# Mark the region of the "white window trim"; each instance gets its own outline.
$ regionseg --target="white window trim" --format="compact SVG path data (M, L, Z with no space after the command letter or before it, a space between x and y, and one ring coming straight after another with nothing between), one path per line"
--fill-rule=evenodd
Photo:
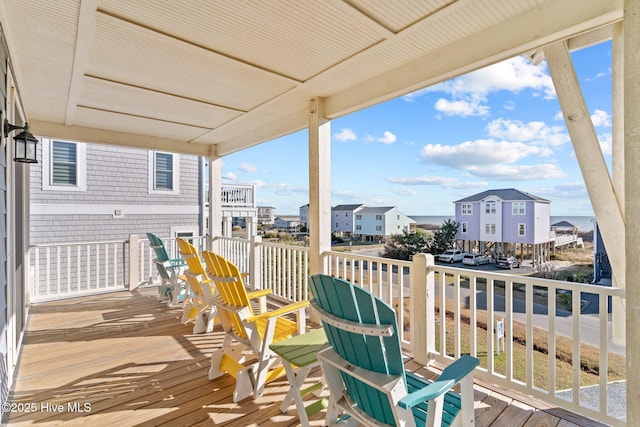
M526 224L524 223L519 223L518 226L518 236L521 237L526 237ZM523 231L523 233L521 235L520 232L521 228Z
M179 195L180 168L180 159L178 154L159 151L150 151L148 153L148 168L149 172L148 181L148 194ZM173 166L172 185L172 190L162 189L156 189L155 182L155 153L169 154L174 157L172 162Z
M176 258L178 257L179 251L177 247L177 243L175 239L177 238L179 233L190 233L194 237L198 236L199 231L197 226L170 226L170 234L172 241L172 245L173 254L172 256Z
M461 225L461 233L463 234L467 234L468 230L468 223L466 222L462 222Z
M462 203L461 208L461 215L472 215L473 211L473 204L471 203Z
M42 138L43 146L42 177L42 187L43 191L65 191L86 192L86 144L78 142L69 141L58 139L54 140L67 143L72 143L76 145L77 165L77 183L75 186L65 185L57 185L53 184L52 175L53 169L52 165L53 157L52 153L53 147L52 139Z
M526 203L524 202L513 202L512 205L512 215L526 215ZM521 210L522 212L519 211Z

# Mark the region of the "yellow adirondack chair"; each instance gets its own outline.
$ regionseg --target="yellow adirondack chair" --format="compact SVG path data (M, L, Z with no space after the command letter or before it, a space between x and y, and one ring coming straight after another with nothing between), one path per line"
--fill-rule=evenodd
M178 237L177 240L179 250L186 263L188 268L184 273L186 277L187 287L183 312L182 323L186 324L190 322L194 322L193 333L195 334L213 331L216 314L213 302L215 291L215 287L207 274L195 247L187 241Z
M212 353L209 379L214 379L228 373L236 378L236 387L233 394L233 401L237 402L248 397L253 393L254 398L261 397L266 383L285 374L280 358L268 347L273 343L305 332L305 309L308 305L308 301L294 302L276 310L255 314L251 305L251 299L267 295L271 291L263 290L248 293L237 266L226 259L212 252L203 251L202 255L218 292L215 302L219 318L225 333L223 346ZM297 321L290 320L283 316L292 313L296 313Z

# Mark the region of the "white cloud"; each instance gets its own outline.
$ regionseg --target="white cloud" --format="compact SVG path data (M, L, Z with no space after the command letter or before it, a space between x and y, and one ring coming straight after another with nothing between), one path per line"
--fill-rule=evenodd
M521 165L510 165L502 164L500 165L495 165L489 168L478 166L471 166L464 168L471 174L493 180L518 181L561 178L568 175L553 164Z
M526 142L541 146L558 146L570 142L570 138L563 126L549 126L543 122L539 121L534 121L527 123L517 120L497 119L492 121L487 125L487 129L490 136L513 141ZM547 155L552 154L548 151Z
M611 127L612 125L611 121L611 117L607 112L600 110L596 109L594 113L591 116L592 121L594 126L599 127Z
M542 147L520 142L498 141L489 139L485 140L468 141L452 146L437 144L430 144L423 147L420 156L423 161L438 164L465 171L472 175L486 179L501 180L523 180L544 179L564 177L566 173L562 171L554 164L549 163L520 165L514 163L532 155L547 156L550 151L547 147Z
M441 98L434 105L436 110L450 116L460 116L464 117L475 116L488 116L490 109L487 105L481 105L481 99L474 99L451 101Z
M381 142L385 144L390 144L394 143L397 139L396 135L388 131L384 131L383 137L377 138L376 139L377 142Z
M392 189L391 191L398 195L403 196L414 196L418 194L416 191L410 188L400 188L398 189Z
M612 153L612 134L610 133L603 133L605 134L600 134L598 137L601 149L604 155L611 155Z
M357 136L352 130L347 128L343 128L339 133L334 134L334 138L339 141L353 141L357 140Z
M237 178L237 176L232 172L228 172L222 175L223 180L224 179L235 181Z
M515 108L516 106L514 101L507 101L503 106L504 109L507 110L511 111L515 110Z
M308 188L303 186L289 184L287 183L276 183L274 184L266 184L264 188L267 191L269 191L278 195L289 195L308 194Z
M423 161L449 166L458 169L462 169L466 170L471 166L489 166L515 162L520 159L524 158L531 155L543 153L543 150L539 147L533 146L518 142L498 141L490 139L486 140L467 141L453 146L437 144L427 144L421 151L420 156Z
M239 167L240 170L247 173L254 173L258 172L258 168L254 165L247 163L241 163Z
M451 177L437 176L419 176L417 177L406 178L390 177L385 178L387 181L395 184L408 185L431 185L448 186L456 182L456 179Z
M259 180L251 180L253 181L249 181L248 185L253 185L257 188L264 188L268 185L263 181Z
M457 179L452 177L438 176L419 176L417 177L404 178L394 177L387 177L386 180L392 183L402 185L425 185L440 186L444 188L449 188L462 189L484 187L488 185L488 183L483 181L467 182L461 182Z
M516 93L526 89L530 89L540 92L545 98L550 99L555 97L555 90L551 79L544 65L534 65L523 57L519 56L484 68L476 71L403 96L403 100L410 101L429 92L445 92L458 99L469 97L480 99L486 97L488 93L504 90Z

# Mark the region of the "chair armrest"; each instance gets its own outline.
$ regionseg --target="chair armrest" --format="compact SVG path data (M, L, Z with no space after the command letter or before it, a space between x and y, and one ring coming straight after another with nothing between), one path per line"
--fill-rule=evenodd
M247 294L250 299L253 299L258 298L264 296L270 295L273 292L269 289L262 289L264 290L260 290L249 292Z
M169 264L173 267L177 267L186 266L186 262L184 258L177 258L175 259L170 259L168 260Z
M407 409L424 402L435 398L445 393L466 376L472 372L479 363L477 358L468 355L464 355L453 363L445 368L440 376L433 382L425 387L410 394L401 399L398 404L403 408Z
M247 321L254 322L258 320L281 316L282 315L291 313L309 306L309 301L301 301L292 303L275 310L253 316L247 319Z
M445 393L449 390L456 384L453 379L443 380L438 379L423 388L405 396L399 400L398 405L405 409L409 409L417 405L433 399Z

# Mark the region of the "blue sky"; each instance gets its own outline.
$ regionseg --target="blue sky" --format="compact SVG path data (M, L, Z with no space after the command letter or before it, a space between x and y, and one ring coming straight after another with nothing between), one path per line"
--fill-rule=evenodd
M406 215L453 215L454 201L488 189L515 188L551 200L551 215L594 215L546 64L533 65L521 56L331 121L332 145L332 205L362 203L372 206L395 206ZM275 206L279 215L298 214L298 208L308 202L308 163L307 132L301 131L225 157L223 161L223 183L256 184L258 205ZM572 58L607 164L611 168L611 43L607 42L572 53Z

